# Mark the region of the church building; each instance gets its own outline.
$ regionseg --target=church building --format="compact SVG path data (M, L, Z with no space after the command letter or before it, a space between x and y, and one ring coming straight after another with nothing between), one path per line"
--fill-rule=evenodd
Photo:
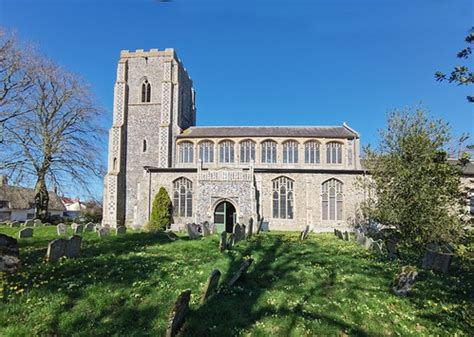
M207 221L216 225L218 229L231 231L234 223L247 223L250 218L257 220L263 218L268 221L270 230L300 230L308 225L315 230L328 230L338 227L346 227L355 216L363 194L357 186L357 178L365 174L360 162L360 135L346 124L335 126L230 126L209 127L196 126L196 96L191 78L173 49L121 51L114 93L113 123L109 137L108 171L104 183L104 205L103 224L112 226L123 225L140 228L149 220L153 198L162 186L167 190L173 205L173 222L177 225Z

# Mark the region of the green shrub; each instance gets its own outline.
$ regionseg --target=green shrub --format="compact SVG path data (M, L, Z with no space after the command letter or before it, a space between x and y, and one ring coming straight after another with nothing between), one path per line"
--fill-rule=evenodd
M159 191L156 195L153 202L151 215L150 220L145 227L146 230L151 232L159 230L163 230L171 223L172 217L172 204L167 192L165 188L161 187Z

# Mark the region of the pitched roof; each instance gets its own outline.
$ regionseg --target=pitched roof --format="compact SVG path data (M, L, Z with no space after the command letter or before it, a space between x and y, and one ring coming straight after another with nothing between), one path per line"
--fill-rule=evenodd
M0 200L4 201L8 201L11 209L31 209L30 205L34 204L35 200L34 196L35 194L34 189L5 185L7 186L0 186ZM61 200L59 196L53 192L49 192L49 209L57 211L65 211L66 209Z
M236 126L232 127L228 126L199 127L193 126L183 131L177 138L215 138L238 137L277 137L296 138L301 137L310 138L308 137L329 138L358 138L359 134L345 124L342 126Z

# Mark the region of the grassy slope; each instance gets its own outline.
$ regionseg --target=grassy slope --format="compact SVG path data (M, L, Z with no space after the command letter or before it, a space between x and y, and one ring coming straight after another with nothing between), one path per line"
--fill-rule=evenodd
M445 276L423 273L411 298L398 298L388 293L388 286L399 267L398 263L380 260L356 245L338 240L332 235L312 235L308 241L300 244L297 234L280 233L264 234L247 242L240 242L232 252L219 253L217 236L191 241L185 238L172 242L163 234L132 233L122 237L97 238L95 233L84 233L82 258L50 264L42 263L48 241L55 237L55 228L35 228L35 238L20 240L21 257L23 261L22 273L0 280L4 298L0 305L0 334L6 336L57 335L92 336L122 336L163 335L166 328L168 313L179 292L187 288L192 289L191 312L181 335L188 336L231 336L235 335L272 336L358 335L362 336L397 335L467 335L473 321L469 314L469 305L472 301L472 274ZM231 290L225 289L203 305L199 305L200 293L209 274L215 267L222 271L221 283L227 281L246 256L252 256L255 260L245 280ZM0 233L16 236L18 229L0 227Z

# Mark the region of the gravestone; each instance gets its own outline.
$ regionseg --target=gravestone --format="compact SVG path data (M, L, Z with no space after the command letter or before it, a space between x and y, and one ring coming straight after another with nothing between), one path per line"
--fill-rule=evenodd
M263 220L262 225L261 231L265 231L268 232L269 230L269 223L268 221L264 221Z
M182 326L185 320L186 316L189 311L189 305L191 294L191 290L187 289L180 294L177 299L170 314L168 323L168 327L166 333L166 337L174 337Z
M4 234L0 234L0 272L14 273L17 272L20 267L19 250L18 243L16 239L12 237L8 236Z
M107 227L101 227L98 231L98 233L97 231L99 237L101 238L109 235L110 233L110 229Z
M50 226L53 224L46 222L48 223L44 223L43 226Z
M247 271L251 264L252 264L253 260L254 259L250 258L245 260L240 268L233 276L230 280L228 284L228 287L232 287Z
M220 235L219 250L222 252L226 249L227 245L227 232L223 231Z
M76 223L72 223L71 226L72 230L75 231L76 227L80 225Z
M42 221L39 219L34 219L33 221L34 227L42 226Z
M258 223L257 230L256 234L258 235L261 232L263 224L264 218L262 217Z
M210 229L212 234L218 234L218 230L216 225L213 223L211 224L210 225Z
M83 227L85 226L81 225L77 225L74 230L74 234L81 234L83 231Z
M118 226L116 229L116 235L122 235L126 234L126 230L128 229L124 226Z
M300 241L302 241L306 240L307 237L309 233L309 226L307 225L303 231L301 233L300 237Z
M337 229L334 228L334 235L337 236Z
M65 249L65 253L64 251L65 256L69 258L73 258L79 256L80 254L80 248L82 240L82 237L78 235L74 235L68 240Z
M94 230L94 224L90 222L88 223L84 226L84 232L93 232Z
M383 256L384 254L383 246L384 246L383 242L379 241L378 243L377 241L373 243L372 247L375 253L379 256Z
M31 227L35 226L34 225L34 220L32 219L28 220L27 219L24 223L24 226Z
M202 227L202 232L203 236L209 236L211 233L209 228L209 224L206 220L203 224L202 222L201 229Z
M186 228L189 239L194 240L192 239L197 239L199 237L199 233L196 232L193 227L193 224L186 224Z
M431 244L427 246L422 262L422 268L428 270L433 270L440 271L443 273L448 273L452 258L452 253L449 249L445 248L444 249L438 245Z
M247 238L251 238L253 234L253 219L254 218L250 217L248 225L248 231Z
M337 237L342 240L344 240L344 238L342 232L339 230L337 230L336 233Z
M241 227L241 235L240 240L245 240L247 235L246 232L246 225L242 224Z
M235 244L236 243L235 239L235 235L234 233L230 233L227 240L226 247L227 249L231 249Z
M99 224L95 224L94 227L94 232L99 232L99 230L103 227Z
M418 275L416 269L410 266L403 266L400 273L396 277L393 283L392 291L395 295L404 297L408 295L411 291Z
M388 256L388 258L394 260L399 258L400 256L397 245L394 241L388 241L387 240L386 245Z
M343 234L344 240L346 241L350 241L350 233L347 231L346 230Z
M62 235L66 235L67 231L67 226L65 224L61 223L57 225L57 234L61 236Z
M20 227L20 223L15 221L10 223L10 227Z
M234 244L241 240L242 233L241 235L241 233L242 229L239 223L236 223L234 227L233 233L234 235Z
M29 227L27 227L19 231L19 238L25 238L32 237L33 235L33 228Z
M204 288L201 299L201 304L204 304L207 298L211 296L216 292L221 273L218 269L214 269L211 273Z
M50 242L48 245L46 257L48 262L55 262L59 260L65 253L68 240L67 240L63 238L59 238Z
M366 238L364 234L360 232L359 232L356 239L359 245L365 245Z
M368 237L368 239L367 237L364 243L364 248L368 249L368 250L372 249L372 244L373 246L374 240L372 238Z

